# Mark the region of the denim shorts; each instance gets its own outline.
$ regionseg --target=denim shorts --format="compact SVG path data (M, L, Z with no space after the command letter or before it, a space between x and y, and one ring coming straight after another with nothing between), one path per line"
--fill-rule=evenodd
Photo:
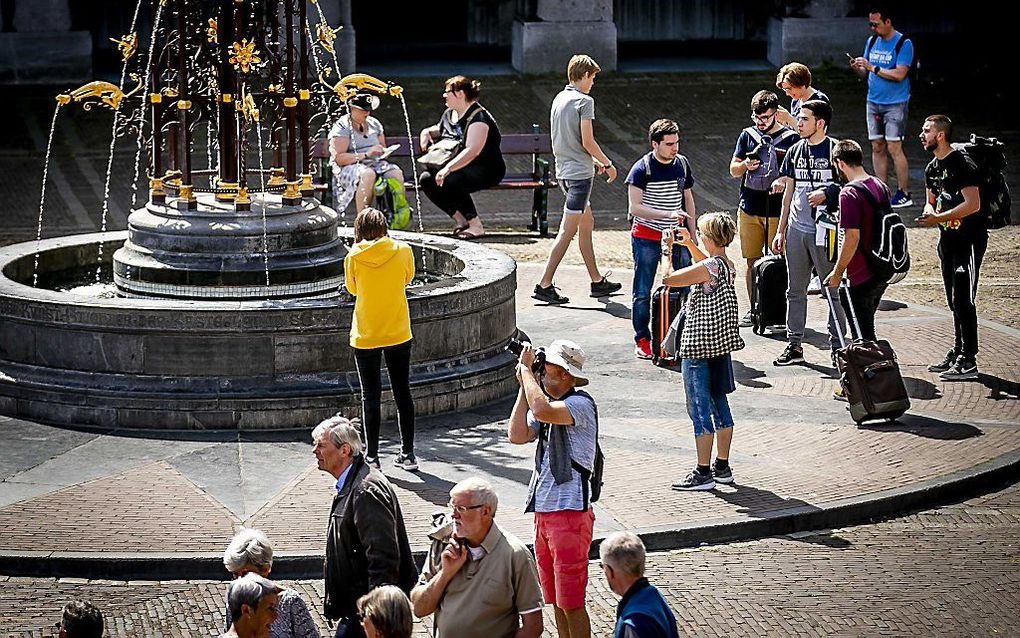
M866 115L869 140L878 140L883 138L888 141L901 141L905 138L908 112L908 101L895 104L877 104L869 101L866 108L867 116Z
M564 213L569 214L581 214L590 203L590 195L592 190L594 177L590 178L577 180L569 179L563 179L559 181L560 187L565 196L564 209Z
M712 364L716 360L704 359L682 359L682 372L688 413L693 423L695 436L710 435L721 429L733 427L733 420L726 393L728 379L713 379L712 368L720 369Z

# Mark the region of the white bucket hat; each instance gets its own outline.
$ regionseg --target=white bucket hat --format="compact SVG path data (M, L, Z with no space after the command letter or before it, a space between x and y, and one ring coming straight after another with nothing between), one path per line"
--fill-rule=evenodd
M589 380L582 370L586 355L579 345L569 340L555 340L545 349L546 362L560 367L568 371L575 380L575 386L580 387L588 384Z

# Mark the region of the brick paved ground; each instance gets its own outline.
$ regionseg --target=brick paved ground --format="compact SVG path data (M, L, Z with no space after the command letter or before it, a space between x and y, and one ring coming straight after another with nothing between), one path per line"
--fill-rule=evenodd
M943 383L923 367L940 354L952 331L948 318L919 307L882 311L878 331L896 343L914 402L914 412L895 425L855 426L831 395L834 386L826 339L821 333L826 306L819 298L811 300L806 356L810 365L776 368L770 363L784 344L777 338L744 333L748 346L735 356L739 391L731 397L738 428L732 457L739 487L718 489L713 495L673 492L668 485L694 465L693 441L677 373L633 359L628 299L621 295L601 302L584 296L587 285L581 268L567 266L562 273L564 292L576 299L566 307L536 306L527 293L540 268L535 264L520 264L517 302L520 326L540 344L568 334L588 349L592 391L602 404L604 446L607 451L607 487L597 507L597 530L673 528L723 519L737 522L776 516L794 507L821 507L839 500L909 486L967 469L1020 448L1020 401L1017 397L1020 374L1014 363L1020 335L993 329L983 330L982 381L974 383ZM233 530L243 523L265 529L281 551L303 554L322 553L331 479L316 470L305 432L294 442L260 441L244 437L186 441L135 439L117 435L76 433L8 419L0 423L13 454L5 454L0 494L0 552L220 552ZM503 497L502 519L509 529L530 541L531 518L521 513L532 462L532 446L511 446L504 441L508 405L498 404L461 415L426 420L417 438L423 472L416 475L388 468L399 494L414 544L422 547L431 512L446 503L450 486L473 473L491 478ZM387 463L395 441L382 448ZM54 521L53 512L74 512Z
M1020 605L1020 554L1016 531L1020 523L1020 483L988 495L872 525L653 554L648 557L648 576L661 587L675 613L682 635L715 636L851 636L1020 635L1015 623ZM63 603L72 598L92 599L108 616L110 637L214 636L221 623L225 583L213 581L99 581L14 578L0 576L0 636L47 637ZM617 599L605 585L596 562L590 563L588 601L595 636L610 636ZM284 581L285 585L296 588L308 602L323 632L321 581ZM554 636L552 616L546 608L546 636ZM429 636L427 625L416 624L416 636Z

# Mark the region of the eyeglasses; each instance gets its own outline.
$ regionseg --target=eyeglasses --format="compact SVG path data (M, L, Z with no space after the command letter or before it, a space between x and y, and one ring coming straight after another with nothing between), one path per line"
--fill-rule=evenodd
M766 122L776 116L776 112L772 112L771 114L762 114L752 113L751 116L752 121L762 122Z
M453 511L462 515L469 511L484 507L484 504L473 505L471 506L455 505L452 503L448 503L448 507Z
M877 28L882 25L881 24L876 22L869 22L869 27L873 28Z

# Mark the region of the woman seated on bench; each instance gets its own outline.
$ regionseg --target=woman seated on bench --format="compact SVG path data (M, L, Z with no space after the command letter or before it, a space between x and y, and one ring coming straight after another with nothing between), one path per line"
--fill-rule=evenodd
M462 149L443 166L427 168L420 176L420 186L427 196L455 222L454 236L460 239L474 239L484 235L484 229L470 194L499 184L505 175L506 167L500 149L501 135L493 116L477 102L481 83L458 75L447 80L443 94L447 108L437 125L421 130L420 146L423 153L434 143L444 139L462 140Z
M406 198L403 173L398 166L380 158L385 152L386 144L383 126L378 119L369 114L379 106L379 97L366 93L358 93L348 101L348 114L339 118L330 131L330 153L334 179L335 205L338 210L344 210L353 198L358 213L371 204L377 192L381 194L388 190L392 200L390 228L401 229L410 225L411 211ZM384 208L378 203L376 208Z

